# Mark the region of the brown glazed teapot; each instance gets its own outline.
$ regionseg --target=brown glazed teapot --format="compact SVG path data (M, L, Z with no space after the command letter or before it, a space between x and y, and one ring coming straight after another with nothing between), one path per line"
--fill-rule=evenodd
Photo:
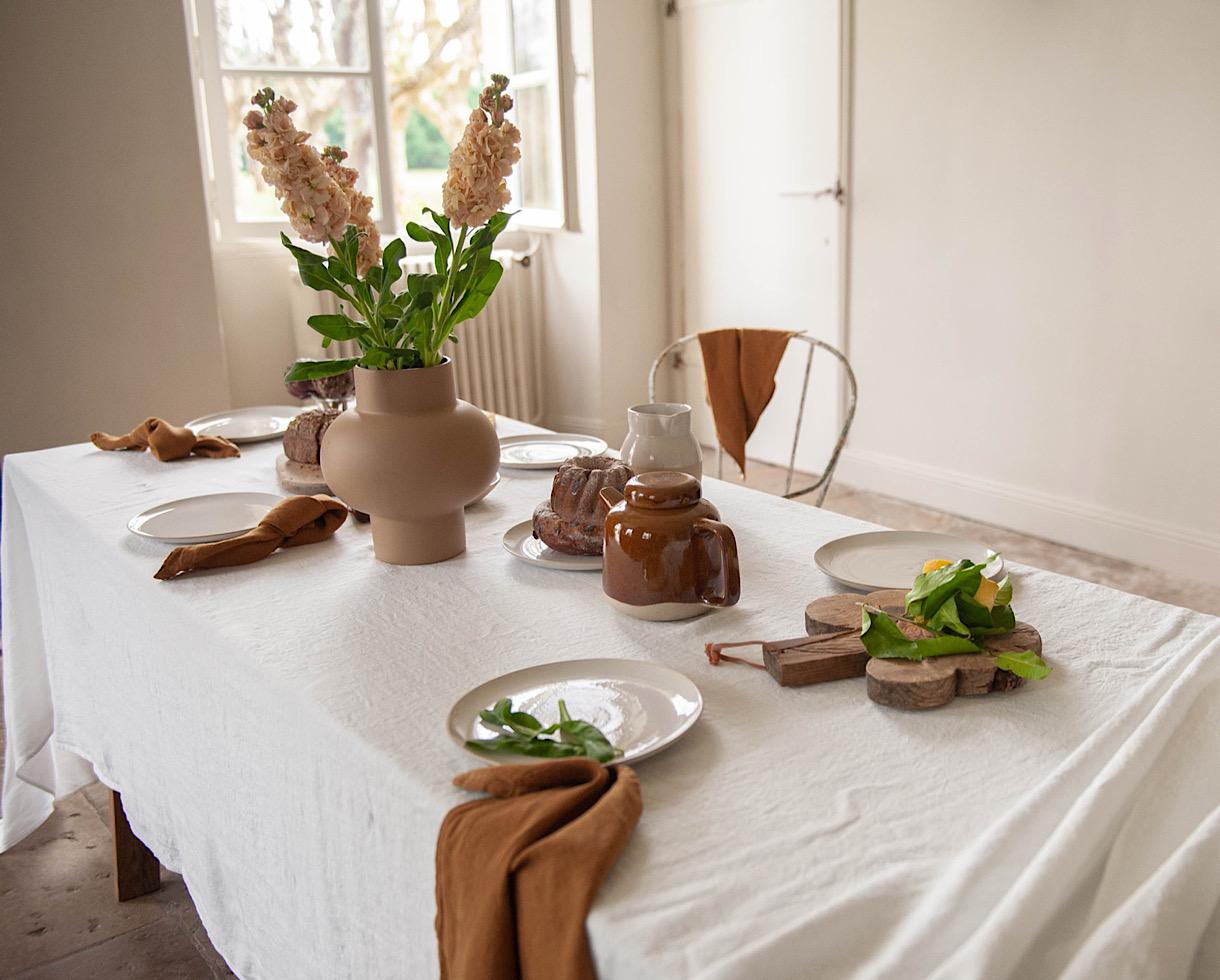
M712 504L702 499L700 482L686 473L654 470L629 479L623 493L608 487L600 491L601 498L611 509L604 522L603 590L614 607L638 618L657 621L685 619L707 612L714 607L735 605L740 598L740 576L735 537Z

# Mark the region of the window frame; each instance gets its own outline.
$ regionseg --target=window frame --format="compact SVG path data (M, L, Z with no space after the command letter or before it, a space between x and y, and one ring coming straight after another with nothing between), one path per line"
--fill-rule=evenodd
M367 68L254 66L226 67L221 64L215 0L184 0L195 98L195 110L213 237L218 243L275 239L280 232L292 232L286 218L278 221L239 221L236 215L236 194L230 162L225 154L215 152L229 141L223 84L226 73L259 74L272 78L277 76L368 79L370 86L381 213L377 225L384 236L401 234L393 208L384 205L395 200L393 170L390 160L390 119L383 43L383 13L381 0L364 0L369 62ZM552 166L558 204L556 208L530 208L522 206L512 225L520 230L549 231L568 227L567 136L561 107L563 74L561 10L559 0L551 0L554 6L554 58L551 68L524 72L521 86L514 74L512 87L532 87L554 81L549 123L557 141ZM508 41L500 55L515 67L512 0L482 0L499 8ZM518 167L510 184L515 202L521 202L523 181ZM490 61L485 47L483 63Z

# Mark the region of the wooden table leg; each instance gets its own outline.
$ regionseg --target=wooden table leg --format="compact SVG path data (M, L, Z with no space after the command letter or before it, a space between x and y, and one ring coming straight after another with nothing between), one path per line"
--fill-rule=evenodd
M161 886L159 860L131 830L118 792L111 790L111 809L114 844L114 863L116 894L119 902L124 902L158 890Z

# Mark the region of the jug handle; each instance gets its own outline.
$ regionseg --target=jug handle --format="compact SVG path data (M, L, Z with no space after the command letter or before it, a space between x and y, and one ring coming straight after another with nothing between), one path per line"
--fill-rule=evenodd
M624 499L623 493L612 487L604 487L599 490L599 495L604 504L609 508L612 508Z
M708 518L700 518L694 522L694 534L703 541L710 553L713 546L720 552L720 572L709 581L701 585L701 598L703 602L715 606L731 606L736 604L740 597L740 572L735 537L730 527L722 522Z

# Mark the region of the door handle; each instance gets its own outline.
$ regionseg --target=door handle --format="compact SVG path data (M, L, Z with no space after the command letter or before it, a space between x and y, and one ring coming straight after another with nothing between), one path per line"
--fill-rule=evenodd
M833 198L840 206L845 202L846 192L840 181L836 180L833 186L815 190L798 189L794 190L784 190L779 192L779 197L806 197L812 199L818 199L828 197Z

